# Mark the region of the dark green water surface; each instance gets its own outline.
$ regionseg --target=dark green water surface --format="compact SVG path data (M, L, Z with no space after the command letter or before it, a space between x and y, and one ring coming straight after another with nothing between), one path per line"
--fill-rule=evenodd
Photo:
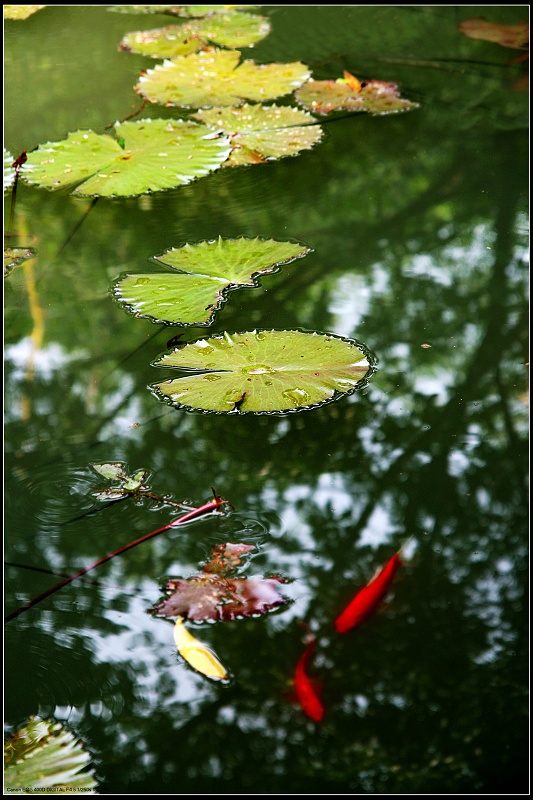
M60 250L91 201L19 184L14 229L37 249L37 257L5 278L5 614L52 586L60 577L25 568L36 567L67 575L176 518L175 508L128 500L70 523L97 505L90 493L103 484L90 465L110 461L149 471L152 491L200 506L214 489L235 507L150 540L88 575L101 583L74 582L5 625L5 723L8 736L34 714L61 721L82 738L94 761L101 794L426 794L527 793L529 773L528 429L528 94L513 88L524 67L508 64L520 52L458 33L460 20L478 16L508 25L528 18L528 6L264 6L259 11L271 20L272 33L244 55L260 63L303 61L317 80L351 74L398 83L401 95L420 104L414 112L378 117L362 114L324 121L323 142L295 158L219 171L174 191L133 199L99 200L65 248ZM217 236L296 240L314 249L310 255L261 280L261 287L232 293L209 332L296 328L356 338L378 357L378 366L366 389L317 409L286 415L213 415L175 410L158 402L146 386L171 374L150 365L177 331L129 315L114 302L110 289L119 273L151 271L150 256ZM5 146L14 156L83 128L100 132L140 107L133 89L140 72L158 62L116 49L125 32L173 23L174 18L113 13L105 6L49 6L22 22L4 22ZM194 575L217 542L257 545L245 575L282 575L289 605L272 614L189 628L213 648L232 676L218 684L193 671L175 651L171 622L148 615L167 577ZM381 611L358 630L339 636L332 623L343 606L408 539L408 557ZM318 639L310 671L322 685L323 721L309 720L290 695L296 662L304 650L303 620ZM180 110L148 106L140 117L180 117ZM205 328L187 328L186 342L207 334Z

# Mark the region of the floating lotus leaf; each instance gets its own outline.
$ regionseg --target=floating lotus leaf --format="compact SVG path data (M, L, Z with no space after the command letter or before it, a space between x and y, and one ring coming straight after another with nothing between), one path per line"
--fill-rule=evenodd
M257 277L277 271L279 266L306 255L311 249L299 244L269 240L240 238L235 240L225 240L220 239L171 249L156 258L159 262L179 271L179 274L160 273L150 274L130 274L120 278L114 286L114 298L129 311L140 317L152 319L154 322L185 325L209 325L213 320L216 312L225 301L228 292L241 286L258 287Z
M4 194L12 188L15 178L15 169L13 166L14 158L9 151L4 148Z
M204 565L204 572L185 579L171 579L167 581L166 588L167 598L152 608L151 612L160 617L178 617L198 621L232 620L239 617L255 616L262 615L289 603L289 600L279 593L278 586L288 581L280 577L257 577L251 578L237 577L233 574L242 561L241 556L255 549L251 545L227 543L213 547L211 559Z
M256 9L260 6L252 5L235 5L221 6L217 5L195 6L175 6L153 5L116 5L108 8L108 10L121 13L140 14L162 14L177 15L181 17L202 17L217 14L223 14L239 9L248 11Z
M287 412L314 408L364 386L371 369L366 353L354 341L335 336L291 330L281 331L254 331L242 333L224 334L194 341L155 360L154 366L175 368L201 373L155 384L150 388L158 398L178 408L210 412L245 413Z
M124 36L119 46L122 51L138 53L156 58L170 58L189 54L203 48L208 42L228 48L248 47L263 39L270 31L270 24L267 18L236 11L218 14L178 25L171 25L158 29L132 32Z
M4 19L19 20L24 20L26 19L38 11L46 7L43 5L4 5L3 7Z
M91 465L94 471L111 481L118 481L120 486L94 491L91 494L101 501L113 501L119 499L125 498L139 492L145 492L150 488L143 483L149 476L148 471L142 469L136 471L133 475L129 475L125 470L123 464L115 462L110 463L94 464Z
M235 166L259 163L265 160L291 156L312 147L322 139L323 131L310 114L297 108L246 104L241 107L204 109L192 115L196 119L217 130L221 130L230 137L233 149L224 166Z
M260 8L260 6L254 5L193 5L189 6L180 6L178 12L181 16L200 17L215 14L226 14L238 9L247 11Z
M189 108L209 108L219 106L238 106L249 100L260 102L271 100L290 93L303 84L309 77L310 73L307 67L300 62L258 65L250 59L239 64L241 53L237 50L222 51L214 49L166 60L141 76L135 90L152 102Z
M232 148L228 138L210 132L206 134L205 126L182 120L146 119L134 122L116 123L114 127L116 138L106 134L100 135L89 130L70 133L66 139L59 142L45 144L28 154L27 161L22 168L21 175L27 183L50 189L58 189L76 187L75 194L94 196L133 196L178 187L217 169L227 158Z
M298 104L314 113L327 114L336 111L352 111L367 112L373 115L381 115L405 111L416 108L420 105L400 97L397 84L374 80L363 83L360 91L355 91L354 87L341 78L338 82L334 80L316 81L310 79L306 84L296 91L295 96Z
M182 7L178 6L152 5L115 5L107 7L107 10L112 12L134 14L170 14L175 15L179 13Z
M4 277L6 277L15 267L32 258L37 254L34 248L26 247L6 247L4 250Z
M168 617L182 616L187 619L196 621L233 620L237 618L262 615L287 604L289 600L278 592L279 584L286 582L281 578L276 577L264 578L228 578L209 574L205 574L186 579L168 580L167 591L172 595L154 609L159 616Z
M186 55L197 51L205 45L205 41L196 35L185 32L186 25L180 26L168 26L157 29L131 32L125 35L119 44L119 50L123 52L136 53L155 58L167 58Z
M8 794L38 793L43 794L95 794L94 790L97 785L91 764L91 757L85 750L81 741L58 722L31 717L25 726L19 730L4 743L4 786Z

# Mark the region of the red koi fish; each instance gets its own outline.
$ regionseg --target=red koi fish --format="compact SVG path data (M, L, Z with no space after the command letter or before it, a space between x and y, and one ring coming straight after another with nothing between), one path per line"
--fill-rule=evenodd
M313 685L305 670L308 662L311 658L314 652L316 645L316 641L313 637L309 642L306 647L296 666L294 684L294 688L297 699L305 714L317 722L322 720L324 712L322 704L317 691Z
M399 553L396 553L385 566L364 588L359 591L335 621L335 626L338 633L344 633L368 620L374 614L393 581L396 572L402 564Z

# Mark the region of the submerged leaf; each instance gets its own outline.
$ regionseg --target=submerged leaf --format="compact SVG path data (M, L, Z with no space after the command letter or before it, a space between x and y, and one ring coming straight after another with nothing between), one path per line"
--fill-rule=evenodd
M20 729L4 743L4 785L10 794L37 793L42 794L73 793L93 794L97 784L91 764L91 757L85 750L81 741L58 722L31 717L26 725Z
M194 637L186 628L183 623L183 619L178 617L174 626L174 640L179 653L193 668L207 677L220 680L224 680L228 677L225 669L212 650L203 643Z
M236 166L246 164L253 164L266 160L295 155L303 150L310 149L322 139L323 131L313 116L297 108L246 104L239 107L204 109L190 116L217 130L221 130L230 137L233 149L224 166Z
M458 26L458 31L470 38L492 42L508 48L521 49L527 48L529 41L529 23L525 20L514 25L508 25L491 22L481 18L472 18L462 21Z
M179 274L160 273L150 274L129 274L119 278L114 287L114 295L117 301L136 316L151 319L155 322L185 325L208 325L213 321L215 313L225 301L228 292L241 286L258 287L257 277L277 271L281 265L306 255L311 249L299 244L269 240L240 238L235 240L217 239L170 249L155 259L179 272Z
M367 112L374 115L381 115L400 112L418 108L419 104L400 97L397 84L374 80L361 84L357 81L361 88L356 90L353 81L349 81L346 79L317 81L311 79L295 92L295 98L300 105L314 113L325 114L342 110L348 111Z
M216 573L228 575L230 573L235 571L237 567L241 566L242 562L241 556L254 550L254 546L241 543L237 544L229 543L215 545L212 551L211 559L204 564L204 572L209 573Z
M263 39L270 31L270 23L266 18L237 11L229 11L224 14L218 14L176 25L170 25L163 28L132 32L124 36L119 46L120 50L158 58L170 58L189 54L205 47L208 42L229 48L248 47Z
M201 373L155 384L150 388L158 398L179 408L196 409L211 412L240 413L251 412L255 413L286 412L313 408L367 385L365 380L371 368L366 354L355 341L336 336L290 330L284 331L255 331L220 335L194 341L156 360L154 366L171 367Z
M258 65L250 59L238 64L241 54L238 50L224 51L214 49L167 60L141 76L135 90L152 102L189 108L208 108L218 106L239 106L247 100L259 102L271 100L288 94L305 82L311 76L308 68L300 62Z
M74 193L92 196L131 196L178 187L217 169L227 158L231 149L229 139L205 131L205 126L181 120L145 120L115 123L116 138L108 135L99 135L89 130L72 133L63 141L41 145L29 154L20 174L27 183L51 189L71 188L77 186ZM125 142L123 148L118 140Z

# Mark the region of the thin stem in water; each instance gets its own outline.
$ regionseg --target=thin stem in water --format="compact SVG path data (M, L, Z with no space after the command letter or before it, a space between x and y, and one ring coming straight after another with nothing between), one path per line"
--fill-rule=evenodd
M57 591L83 575L115 557L150 539L171 528L176 527L203 515L217 510L223 505L231 505L228 501L215 494L213 489L213 499L199 507L194 509L168 524L118 549L112 553L107 555L85 568L66 578L38 596L29 601L4 618L6 623L10 621Z

